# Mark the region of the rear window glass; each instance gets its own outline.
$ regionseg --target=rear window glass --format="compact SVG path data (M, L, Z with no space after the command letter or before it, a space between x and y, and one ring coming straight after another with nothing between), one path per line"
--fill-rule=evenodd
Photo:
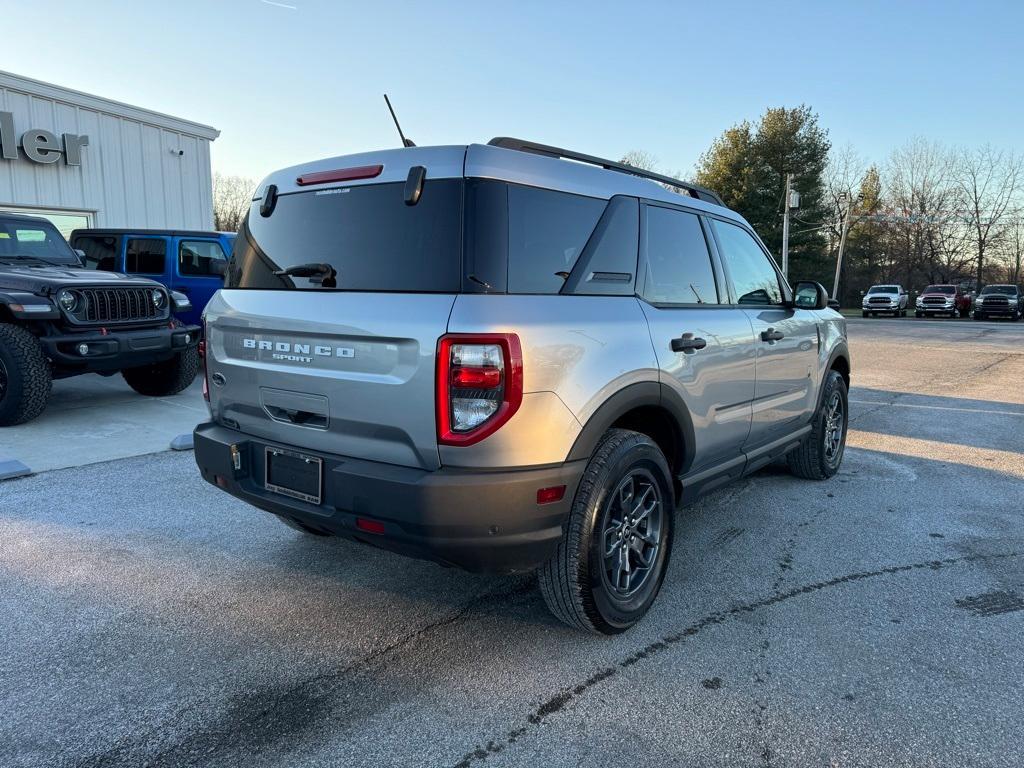
M608 203L604 200L528 187L508 185L508 292L520 294L558 294L564 284L566 273L570 273Z
M413 207L404 203L404 182L366 185L282 194L269 218L259 214L260 201L255 201L235 245L226 285L235 288L416 292L458 292L462 284L462 179L426 179L420 201ZM284 274L288 271L313 274Z
M218 277L223 274L223 266L226 262L226 257L223 250L218 242L208 241L184 240L179 247L179 274L190 276L213 276Z

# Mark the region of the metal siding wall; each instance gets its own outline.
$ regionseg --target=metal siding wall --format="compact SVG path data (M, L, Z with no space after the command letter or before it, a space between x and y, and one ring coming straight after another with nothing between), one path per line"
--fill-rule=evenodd
M94 225L116 227L205 229L212 227L212 178L210 166L210 140L128 118L0 86L0 110L13 113L17 137L32 127L48 130L59 136L64 133L89 135L90 145L83 149L82 166L67 166L62 158L52 165L29 162L22 153L17 161L0 159L0 205L95 212Z

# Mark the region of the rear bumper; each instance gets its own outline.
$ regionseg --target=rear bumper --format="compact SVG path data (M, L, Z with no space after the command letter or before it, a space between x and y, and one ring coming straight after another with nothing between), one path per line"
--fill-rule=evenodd
M45 352L58 367L82 372L125 369L167 360L182 350L197 346L201 333L201 327L195 325L170 327L166 324L157 327L132 330L109 330L105 335L99 330L88 332L41 337L40 341ZM89 350L85 356L77 350L81 344L88 344Z
M265 490L264 480L266 446L311 453L299 447L263 441L212 423L198 425L194 434L195 458L204 479L254 506L319 530L410 556L479 572L513 573L533 570L554 554L586 462L571 462L551 467L501 471L489 471L445 468L429 471L340 456L316 454L324 460L322 504L315 505ZM537 505L537 489L566 485L564 497L558 502ZM383 534L369 533L356 526L357 517L383 524ZM241 469L234 469L231 446L237 446Z

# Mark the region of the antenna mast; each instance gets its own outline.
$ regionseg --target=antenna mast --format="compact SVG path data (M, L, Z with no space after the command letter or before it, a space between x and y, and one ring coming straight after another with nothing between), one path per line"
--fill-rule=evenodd
M384 96L385 100L404 147L416 147L415 143L411 140L405 137L398 120L387 94L385 92Z

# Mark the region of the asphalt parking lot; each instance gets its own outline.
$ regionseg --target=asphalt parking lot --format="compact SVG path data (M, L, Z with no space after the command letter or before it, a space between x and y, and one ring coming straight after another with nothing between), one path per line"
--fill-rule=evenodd
M854 319L849 322L854 365L849 446L841 473L829 483L808 483L771 468L681 510L672 566L656 607L636 630L613 639L580 635L550 618L531 579L473 576L339 541L308 538L200 482L190 453L157 453L42 473L0 485L0 766L471 766L613 765L648 766L1003 766L1024 764L1024 324Z

